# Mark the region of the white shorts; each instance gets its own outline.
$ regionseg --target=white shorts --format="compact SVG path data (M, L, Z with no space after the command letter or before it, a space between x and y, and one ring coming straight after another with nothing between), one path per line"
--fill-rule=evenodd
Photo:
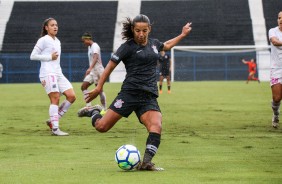
M105 69L102 69L98 71L95 71L95 74L91 73L86 76L83 81L83 82L87 82L91 84L98 84L98 82L104 70Z
M41 77L40 76L40 80L42 85L45 89L46 93L48 94L52 92L58 92L62 93L69 89L72 89L73 87L66 77L63 75L57 76L59 75L47 75L49 76Z
M271 68L270 73L270 86L272 86L279 83L282 84L282 68Z

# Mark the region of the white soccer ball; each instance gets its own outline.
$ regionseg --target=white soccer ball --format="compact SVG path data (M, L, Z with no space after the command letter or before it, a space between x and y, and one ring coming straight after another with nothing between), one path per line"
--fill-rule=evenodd
M131 170L137 166L141 159L140 158L140 153L138 149L135 146L131 145L122 145L122 146L118 148L115 154L115 160L120 168L124 170Z

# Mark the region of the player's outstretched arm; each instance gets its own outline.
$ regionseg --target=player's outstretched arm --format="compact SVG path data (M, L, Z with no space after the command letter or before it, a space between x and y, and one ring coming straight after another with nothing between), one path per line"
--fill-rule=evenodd
M116 63L110 60L101 76L100 80L99 78L98 84L94 89L89 92L87 98L86 96L85 100L87 103L90 102L94 99L99 95L103 88L103 86L105 82L114 69L117 65Z
M170 50L170 49L176 45L184 38L189 34L192 29L191 24L193 23L189 22L191 23L187 23L182 29L182 31L180 35L176 36L176 37L169 40L164 43L164 47L163 50L166 51Z
M247 63L245 59L240 60L242 61L242 63L246 64Z

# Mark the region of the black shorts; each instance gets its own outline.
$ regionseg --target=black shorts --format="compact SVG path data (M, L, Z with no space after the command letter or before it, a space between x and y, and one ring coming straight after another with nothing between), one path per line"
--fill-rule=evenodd
M162 69L160 72L160 76L161 76L165 77L170 76L170 72L169 69Z
M124 117L127 117L134 111L140 122L142 123L140 120L141 115L150 110L154 110L160 112L161 112L157 100L157 96L151 93L146 92L142 92L134 94L125 91L121 91L111 104L109 108Z

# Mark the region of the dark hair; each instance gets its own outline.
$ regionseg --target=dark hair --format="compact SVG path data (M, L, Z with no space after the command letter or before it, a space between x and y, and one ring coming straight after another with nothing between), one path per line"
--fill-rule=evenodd
M149 19L146 15L140 14L141 15L137 15L132 21L129 17L127 17L125 22L123 22L122 36L122 39L128 40L134 37L133 33L131 29L131 28L135 26L135 23L139 22L143 22L148 23L149 26L151 26L150 20Z
M54 20L55 20L55 19L51 17L46 19L45 19L42 25L41 34L40 36L42 37L48 34L47 29L46 31L45 26L47 26L49 22L49 21Z
M84 39L92 39L92 37L91 33L87 32L85 32L82 36L81 38Z

